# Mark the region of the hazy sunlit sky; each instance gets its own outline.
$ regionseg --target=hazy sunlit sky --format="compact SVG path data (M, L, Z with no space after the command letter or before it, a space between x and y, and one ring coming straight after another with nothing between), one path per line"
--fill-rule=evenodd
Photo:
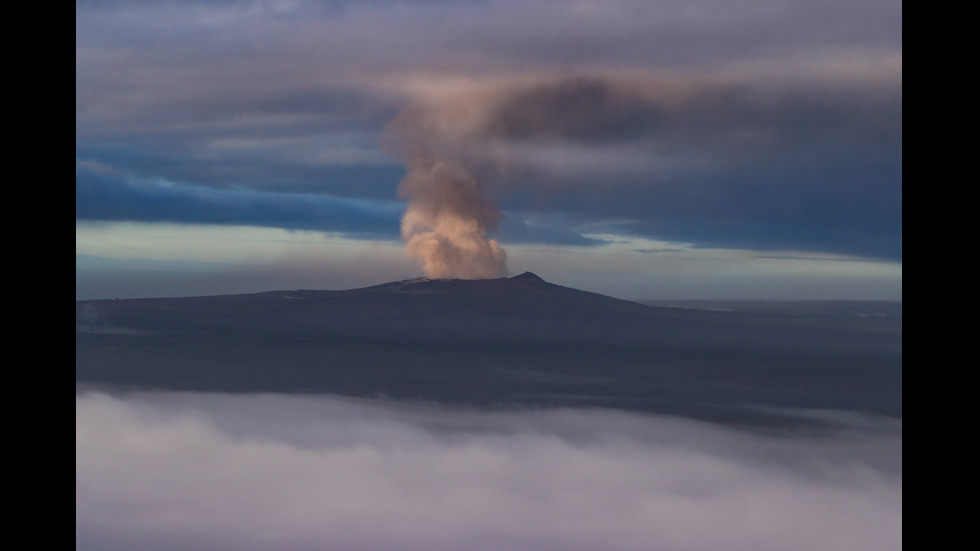
M417 260L406 256L399 223L407 205L397 190L408 166L421 156L466 166L503 217L491 234L506 252L508 274L531 271L551 282L626 298L902 298L902 4L897 1L766 0L486 1L76 1L76 299L175 296L305 289L355 288L423 275Z

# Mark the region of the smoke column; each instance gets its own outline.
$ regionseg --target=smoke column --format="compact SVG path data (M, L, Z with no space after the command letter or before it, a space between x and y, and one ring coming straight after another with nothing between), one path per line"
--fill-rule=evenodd
M419 99L406 106L387 126L384 139L386 149L405 160L407 173L398 186L398 195L408 203L401 222L401 235L406 245L406 254L418 260L427 278L485 279L506 276L506 254L497 241L488 237L502 219L502 212L487 193L487 173L492 170L484 161L485 147L481 140L476 139L485 123L482 119L490 102L478 94L453 94L449 97Z
M406 107L389 124L386 134L387 148L406 160L408 172L399 185L399 195L409 203L400 226L408 255L419 259L426 277L474 279L501 277L506 274L506 254L496 241L488 237L503 217L500 208L491 201L485 186L516 170L515 153L533 145L570 143L605 144L637 138L655 117L651 104L628 87L596 78L567 78L544 82L502 85L492 89L474 89L423 99Z
M399 185L399 195L409 202L401 224L401 235L406 244L406 254L420 259L425 277L475 279L501 277L506 273L506 254L496 241L487 237L488 232L493 229L503 216L500 209L483 194L480 180L457 161L429 159L411 159L408 164L408 172Z

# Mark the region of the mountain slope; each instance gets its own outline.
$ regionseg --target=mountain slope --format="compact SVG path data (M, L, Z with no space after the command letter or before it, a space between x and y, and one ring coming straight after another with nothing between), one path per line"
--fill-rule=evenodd
M513 277L488 280L409 280L344 291L278 291L244 295L76 302L76 382L189 390L324 392L367 396L378 395L445 402L507 405L584 404L730 418L745 405L849 409L901 415L901 332L882 331L871 319L857 325L825 317L818 325L767 313L740 313L654 307L548 283L531 273Z
M159 323L196 324L212 318L228 322L240 322L278 316L318 316L351 320L465 315L472 314L483 317L503 316L515 318L569 316L576 318L618 318L623 316L648 315L655 309L637 303L552 284L529 272L515 277L483 280L431 279L406 280L346 291L318 291L314 290L276 291L246 295L102 301L81 301L76 303L76 318L82 325L113 324L153 325Z

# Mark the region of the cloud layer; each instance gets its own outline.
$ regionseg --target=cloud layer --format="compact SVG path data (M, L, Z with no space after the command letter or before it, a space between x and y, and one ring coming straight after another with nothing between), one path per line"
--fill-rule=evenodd
M598 410L482 411L314 396L143 393L116 395L93 391L76 393L76 549L400 549L627 550L652 548L671 550L797 549L802 550L899 550L902 544L901 422L823 415L836 429L776 434L753 433L680 419Z
M717 247L814 251L901 260L902 87L901 4L874 0L840 3L805 0L739 3L716 0L692 2L474 2L462 1L376 2L239 1L79 2L76 6L76 159L114 169L142 182L180 182L181 202L161 194L90 193L95 183L108 187L112 182L76 172L76 220L157 220L161 211L198 222L224 224L230 216L243 223L375 236L384 222L398 235L388 206L405 171L449 160L481 183L479 201L496 205L477 228L479 246L502 258L490 243L498 216L514 227L537 216L569 221L557 232L527 232L523 241L567 243L598 227L613 233ZM411 208L409 240L442 223ZM337 201L366 200L358 211ZM248 204L236 210L215 197ZM419 206L418 194L410 193L408 205Z

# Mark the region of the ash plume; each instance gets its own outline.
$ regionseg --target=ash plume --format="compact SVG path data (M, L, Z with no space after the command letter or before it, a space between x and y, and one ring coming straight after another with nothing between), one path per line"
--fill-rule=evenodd
M426 278L444 278L478 279L500 277L506 274L506 254L495 240L487 237L503 216L500 209L484 194L479 178L458 161L428 158L409 160L408 173L399 185L399 195L408 200L408 207L401 221L401 235L406 244L406 253L420 260Z
M542 83L511 83L434 98L423 98L405 109L388 125L386 140L388 148L407 160L407 174L399 184L399 196L409 202L401 223L401 233L408 255L418 259L427 277L475 279L498 277L506 274L506 253L491 234L502 218L502 212L489 194L488 186L518 169L514 147L532 142L605 141L632 137L636 130L638 112L648 107L610 83L599 79L570 78Z
M489 236L503 217L501 210L488 194L485 166L474 160L478 157L466 152L475 125L466 114L487 102L471 97L468 104L455 97L445 101L417 101L400 112L387 126L385 147L406 160L407 173L398 186L398 195L408 202L401 223L401 236L406 245L406 254L418 260L426 277L443 278L478 279L500 277L506 274L506 254L497 241Z
M411 102L387 125L387 148L405 160L408 171L398 191L408 202L401 229L408 254L419 259L427 277L481 278L498 277L506 273L506 254L491 236L503 216L495 200L520 187L521 199L539 204L561 194L575 202L574 195L600 198L628 189L638 200L628 205L611 201L618 213L629 211L639 219L674 215L677 210L708 218L716 215L720 186L711 174L730 169L743 170L748 158L779 164L795 156L804 140L830 143L852 134L846 115L859 109L852 100L837 96L825 96L796 86L759 84L713 79L646 78L608 75L604 76L552 76L451 81L436 80L413 93ZM821 123L800 128L785 115L802 110L821 114ZM694 168L704 175L693 180L683 176ZM749 217L760 216L751 210L739 214Z

